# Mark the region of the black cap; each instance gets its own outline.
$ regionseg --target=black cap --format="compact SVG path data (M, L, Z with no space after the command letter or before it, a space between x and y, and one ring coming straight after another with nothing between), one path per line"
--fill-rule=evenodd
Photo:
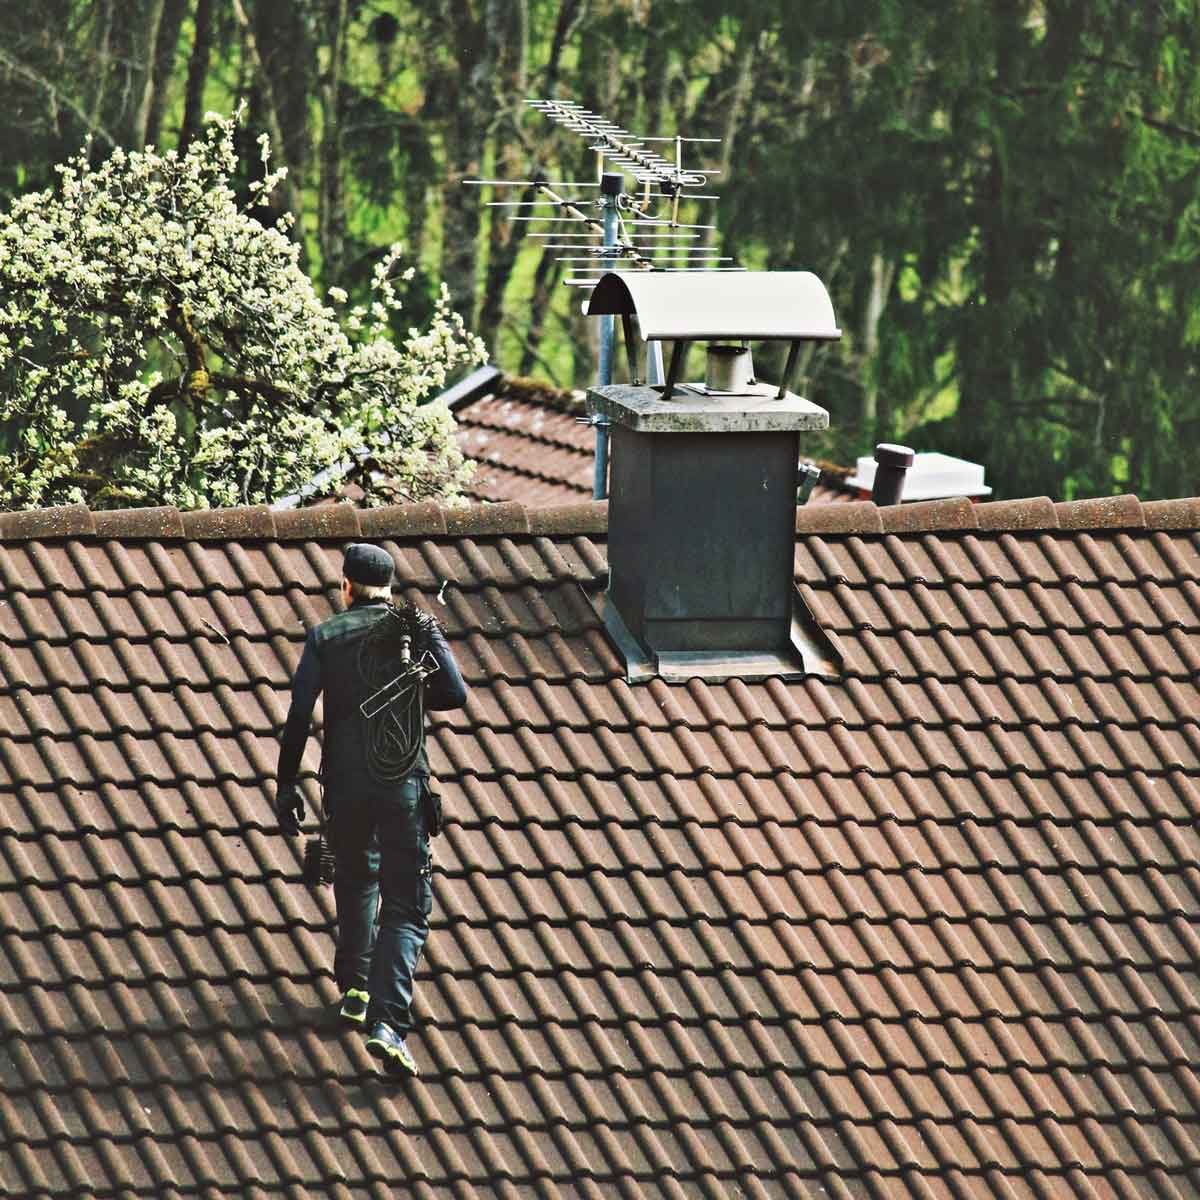
M381 548L367 543L352 543L346 548L343 565L343 574L349 580L373 587L380 587L391 584L394 568L394 564L390 554Z
M881 466L907 469L912 467L915 457L915 452L910 448L902 445L883 443L876 445L875 454L875 462Z

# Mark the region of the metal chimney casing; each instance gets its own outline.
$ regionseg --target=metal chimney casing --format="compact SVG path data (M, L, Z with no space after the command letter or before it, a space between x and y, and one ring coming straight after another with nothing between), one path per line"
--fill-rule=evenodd
M738 392L712 391L703 383L675 383L686 359L679 347L701 340L720 344L769 338L791 341L790 366L801 341L839 337L825 289L808 273L610 273L599 280L588 313L621 313L628 347L634 313L645 337L672 340L672 364L664 386L631 384L597 387L588 391L588 410L609 422L611 438L608 526L609 587L601 607L605 623L625 657L630 678L753 677L803 674L803 656L798 652L798 595L794 583L795 510L802 433L828 427L827 411L780 386L737 379Z
M616 637L631 636L654 674L674 677L796 673L797 659L792 650L795 616L794 553L797 474L802 431L827 427L827 412L790 392L780 401L770 396L711 397L694 392L666 402L654 388L616 385L588 392L589 406L611 421L612 450L609 503L609 582L604 619Z
M612 431L612 459L609 510L610 597L635 637L654 652L783 651L790 634L796 477L799 443L796 432L747 433L722 438L703 433L642 433L617 424Z

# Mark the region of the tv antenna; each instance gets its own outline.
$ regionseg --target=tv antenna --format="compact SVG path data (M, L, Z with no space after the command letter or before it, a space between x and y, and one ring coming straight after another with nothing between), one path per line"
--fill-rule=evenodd
M473 186L534 188L539 200L490 200L488 207L554 210L548 213L518 211L508 219L549 226L527 235L545 241L546 250L560 251L557 260L566 266L565 286L592 289L607 269L683 272L744 270L713 246L701 244L701 234L715 231L716 225L680 221L681 203L717 201L718 196L706 190L710 177L720 172L684 165L685 146L720 143L720 138L638 136L577 103L550 99L529 99L525 103L563 128L584 138L596 155L597 171L595 180L551 181L540 175L532 179L470 179L463 182ZM601 316L597 386L611 385L615 339L614 316ZM606 495L607 461L607 420L597 414L585 419L597 428L594 497ZM652 343L647 368L650 383L663 382L661 343ZM671 159L652 148L656 145L674 147Z

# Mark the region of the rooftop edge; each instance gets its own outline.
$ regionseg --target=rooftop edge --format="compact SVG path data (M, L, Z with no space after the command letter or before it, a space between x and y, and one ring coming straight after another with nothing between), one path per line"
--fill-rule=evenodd
M87 537L118 541L163 540L226 541L231 539L297 541L430 537L559 536L602 534L607 531L607 501L583 501L566 505L534 508L515 502L445 506L429 502L364 509L342 504L278 511L260 505L184 512L169 506L93 511L84 504L0 513L0 543ZM1061 530L1074 532L1122 530L1200 531L1200 497L1142 502L1134 495L1124 495L1055 503L1046 497L978 503L956 498L880 508L871 502L802 506L796 511L796 532L801 535L858 536L966 531L1022 533Z

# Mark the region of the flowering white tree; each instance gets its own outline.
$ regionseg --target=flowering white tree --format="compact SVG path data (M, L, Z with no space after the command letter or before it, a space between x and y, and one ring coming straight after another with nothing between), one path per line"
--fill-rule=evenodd
M455 446L453 417L443 404L421 404L457 364L483 361L484 348L449 308L445 287L428 330L411 329L399 345L390 337L389 318L400 306L393 284L400 249L394 246L375 270L370 303L347 309L347 295L333 288L324 304L298 263L298 248L282 230L264 228L236 203L229 179L237 164L232 139L237 118L210 116L205 132L184 154L116 151L95 169L83 154L61 167L59 187L21 197L0 219L0 508L85 501L97 508L160 503L187 508L271 501L294 490L318 472L363 446L409 498L454 497L470 471ZM267 177L251 187L255 203L281 180L282 171L270 172L268 141L259 138Z

